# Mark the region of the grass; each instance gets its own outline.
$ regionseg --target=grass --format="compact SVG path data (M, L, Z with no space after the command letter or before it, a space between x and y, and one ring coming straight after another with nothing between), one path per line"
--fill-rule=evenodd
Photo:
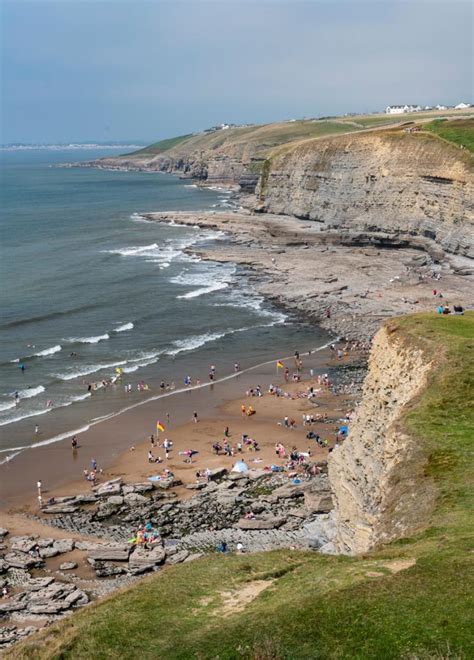
M474 154L474 118L446 120L440 119L436 120L423 126L423 130L431 133L449 142L463 147Z
M175 137L162 140L147 146L142 149L136 151L129 154L127 156L138 156L143 157L148 155L153 156L163 153L173 148L192 137L192 134L183 135Z
M473 573L472 500L474 407L472 403L473 382L474 312L458 318L421 314L390 321L405 344L415 350L422 348L434 365L428 388L410 410L405 421L406 430L422 445L427 461L426 476L434 479L439 496L429 525L424 532L356 558L324 556L313 553L286 550L245 556L211 556L166 570L144 580L132 588L81 611L28 640L6 654L6 658L141 658L247 660L378 659L472 658L474 654L473 634ZM257 580L268 580L270 585L242 610L224 617L225 592L236 590ZM409 559L417 563L393 575L389 563Z

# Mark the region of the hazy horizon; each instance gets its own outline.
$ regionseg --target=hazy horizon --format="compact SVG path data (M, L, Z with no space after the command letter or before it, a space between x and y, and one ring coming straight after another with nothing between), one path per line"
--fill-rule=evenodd
M258 0L155 0L2 0L2 115L0 143L150 142L175 135L195 132L219 123L265 123L285 119L377 111L393 103L450 104L472 101L472 4L466 1L413 0L370 0Z

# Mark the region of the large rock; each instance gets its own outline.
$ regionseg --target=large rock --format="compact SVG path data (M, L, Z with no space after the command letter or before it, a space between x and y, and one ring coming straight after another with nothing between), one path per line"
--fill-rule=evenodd
M166 555L165 549L160 545L150 550L140 547L136 547L129 558L129 570L133 573L144 572L148 570L151 570L156 566L164 562Z
M172 565L180 563L186 560L190 554L188 550L182 550L174 553L166 558L166 563Z
M37 544L36 539L31 536L16 536L10 538L11 547L12 551L18 551L26 553L30 552Z
M0 527L0 538L3 538L9 533L7 529Z
M52 577L40 577L36 578L32 578L24 587L25 590L30 591L38 591L47 587L54 583L55 579Z
M64 562L59 566L59 570L64 571L76 569L78 566L79 565L75 562Z
M150 504L150 500L146 497L138 493L129 493L124 496L124 500L126 504L130 506L134 506L146 504Z
M310 513L327 513L332 510L333 506L333 501L331 492L323 492L319 493L305 492L304 499L305 506L306 510Z
M124 497L121 495L113 495L109 497L108 496L107 502L108 504L121 506L122 505L124 501Z
M257 518L249 519L243 518L238 521L235 526L236 527L243 530L262 530L275 529L279 527L285 523L287 519L280 517L273 516L269 516L265 518Z
M290 482L275 489L272 493L273 496L279 499L287 499L299 497L303 496L304 485L303 483L299 484L294 484Z
M59 553L66 553L71 552L74 548L75 543L73 539L59 539L54 541L53 546Z
M153 490L153 484L144 482L146 483L127 484L123 486L122 489L123 494L126 495L132 493L141 493L148 492Z
M111 480L100 485L96 488L96 492L99 497L107 497L113 495L120 495L122 488L122 481L119 477L118 479Z
M41 565L41 560L33 557L25 553L19 552L13 552L7 554L4 559L10 567L23 569L27 570L30 568Z
M89 557L96 561L127 561L131 551L131 547L127 544L120 544L110 544L101 546L97 545L95 549L89 552Z
M51 505L47 506L42 509L42 513L49 514L64 514L73 513L78 510L78 506L65 504L66 505L56 504Z
M210 481L215 481L221 479L228 474L228 469L223 467L224 468L218 468L211 470L210 471L209 477L208 477Z
M59 552L56 548L52 547L47 547L39 550L39 554L42 559L51 558L59 554Z

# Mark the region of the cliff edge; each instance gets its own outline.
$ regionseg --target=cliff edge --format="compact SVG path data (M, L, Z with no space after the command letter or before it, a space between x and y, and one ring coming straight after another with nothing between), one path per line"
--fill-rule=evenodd
M457 464L464 448L447 439L455 434L451 432L465 420L464 410L472 396L470 386L472 375L472 329L474 314L470 313L463 317L438 317L433 314L425 314L388 321L375 336L369 362L369 371L364 385L363 398L351 424L348 439L331 454L328 463L330 480L334 493L335 508L332 519L334 526L331 541L322 550L346 554L360 554L400 538L411 536L431 525L433 514L442 501L441 495L454 465L446 467L446 475L430 469L436 456L449 452ZM449 352L451 343L457 343L464 336L465 357ZM440 427L445 429L445 446L436 445L431 434L433 426L439 436ZM464 379L460 368L462 359L466 360ZM454 393L461 385L466 387L465 392ZM451 500L459 485L449 492ZM454 386L451 392L447 387L451 380ZM434 341L441 335L444 341ZM469 442L469 433L463 441Z

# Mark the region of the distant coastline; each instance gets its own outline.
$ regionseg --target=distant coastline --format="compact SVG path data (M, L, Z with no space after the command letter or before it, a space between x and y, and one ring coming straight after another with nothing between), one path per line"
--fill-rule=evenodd
M137 144L129 143L77 143L43 144L20 144L20 143L0 145L0 151L15 151L48 150L56 151L63 150L80 150L103 149L138 149L143 147L144 143Z

